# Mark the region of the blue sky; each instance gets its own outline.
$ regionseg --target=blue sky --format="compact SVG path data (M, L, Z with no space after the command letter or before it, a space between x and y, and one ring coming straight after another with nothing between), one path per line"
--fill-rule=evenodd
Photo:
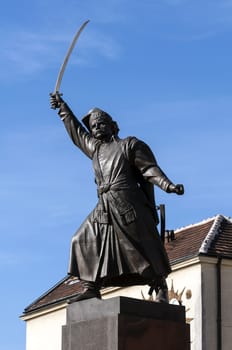
M1 127L0 131L1 165L0 179L1 187L0 255L2 318L0 348L6 350L25 350L25 324L18 317L26 306L66 275L70 239L83 220L94 206L97 200L91 164L71 143L56 113L49 108L49 92L53 91L58 71L71 40L77 29L86 19L90 19L71 57L60 88L77 117L81 117L92 107L97 106L107 111L119 122L121 138L132 134L148 143L153 150L161 167L174 183L185 183L186 194L182 197L166 194L157 188L156 192L157 202L166 204L167 228L174 229L197 222L217 214L231 215L232 172L231 149L232 71L231 67L232 51L232 0L145 0L141 1L123 0L87 0L83 1L65 0L10 0L1 5L1 36L0 75L1 97Z

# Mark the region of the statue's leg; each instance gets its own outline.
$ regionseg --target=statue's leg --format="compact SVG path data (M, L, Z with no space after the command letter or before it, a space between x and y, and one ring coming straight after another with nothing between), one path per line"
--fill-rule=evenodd
M147 283L150 287L149 291L148 293L150 297L149 299L151 298L154 291L156 292L156 297L154 301L157 302L163 302L167 303L169 302L168 293L168 288L165 277L161 276L156 276L154 270L150 267L149 267L143 271L142 276L147 282Z
M148 294L151 296L154 290L155 290L156 294L155 302L162 302L167 303L169 302L168 293L168 287L166 281L167 280L163 277L160 277L156 279L150 284L150 288Z

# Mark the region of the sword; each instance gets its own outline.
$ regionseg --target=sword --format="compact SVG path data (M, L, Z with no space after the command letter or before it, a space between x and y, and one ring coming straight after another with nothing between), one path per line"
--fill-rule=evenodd
M59 91L61 83L64 73L66 67L70 56L77 41L81 33L87 24L88 24L89 20L88 20L84 22L76 33L67 52L58 74L57 80L55 86L53 93L50 95L54 95L57 94L61 95Z

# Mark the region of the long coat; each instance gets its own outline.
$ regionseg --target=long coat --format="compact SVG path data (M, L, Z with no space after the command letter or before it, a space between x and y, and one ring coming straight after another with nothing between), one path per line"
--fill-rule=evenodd
M98 203L72 238L70 253L70 260L68 273L87 281L101 281L105 285L129 285L135 283L141 284L149 282L142 277L146 271L150 272L149 279L154 279L161 276L166 277L171 270L166 252L157 230L158 223L153 194L154 183L166 192L171 182L159 167L151 150L145 143L134 137L122 139L113 136L110 142L103 142L94 138L82 125L65 105L61 109L62 118L69 135L74 143L92 160L98 192Z

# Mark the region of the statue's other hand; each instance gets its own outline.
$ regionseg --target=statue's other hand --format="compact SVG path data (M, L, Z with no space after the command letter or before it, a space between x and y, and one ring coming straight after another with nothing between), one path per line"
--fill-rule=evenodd
M173 185L175 184L170 184L168 190L168 192L175 193L178 195L183 195L184 193L184 188L183 184L179 184Z
M183 195L184 193L184 188L183 184L179 184L175 185L175 193L178 195Z
M55 93L50 93L50 105L52 109L55 109L60 108L62 102L64 102L62 98L61 99L61 94L57 92Z

